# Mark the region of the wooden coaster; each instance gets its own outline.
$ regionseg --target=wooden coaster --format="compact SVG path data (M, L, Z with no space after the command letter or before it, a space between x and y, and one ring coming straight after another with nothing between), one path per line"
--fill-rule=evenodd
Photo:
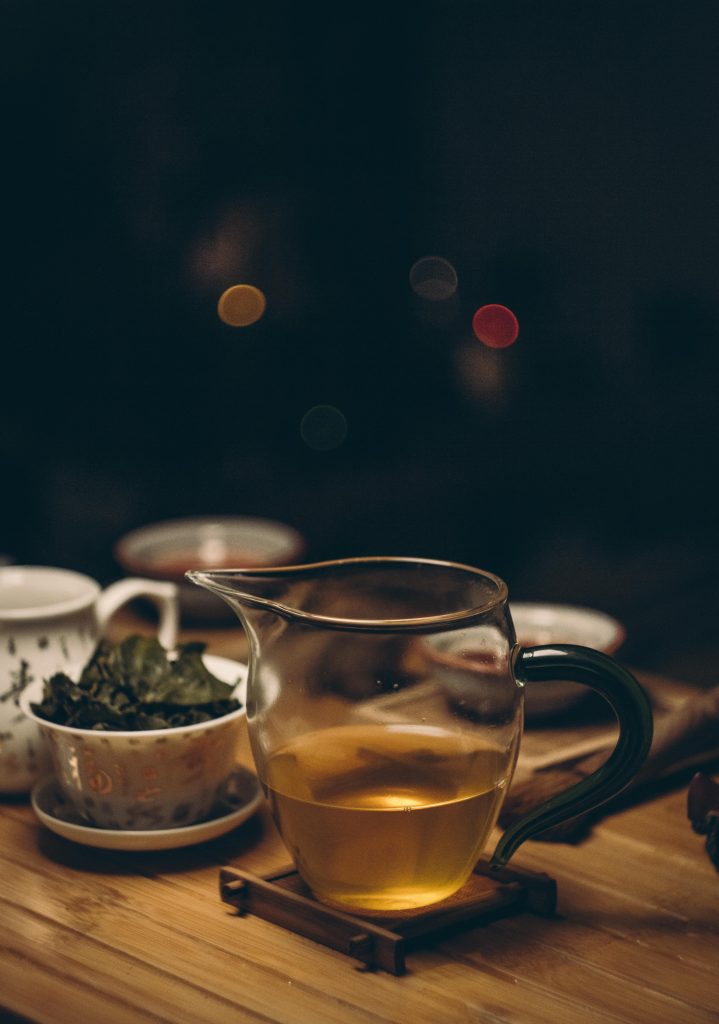
M451 897L428 908L396 913L390 916L371 916L353 915L318 902L292 866L264 877L256 876L231 866L220 870L220 894L223 901L235 907L239 914L251 913L359 960L370 967L383 969L397 976L405 971L405 955L452 930L490 921L506 914L528 911L544 916L552 916L556 905L556 882L547 875L516 868L490 869L489 862L480 861L467 884Z

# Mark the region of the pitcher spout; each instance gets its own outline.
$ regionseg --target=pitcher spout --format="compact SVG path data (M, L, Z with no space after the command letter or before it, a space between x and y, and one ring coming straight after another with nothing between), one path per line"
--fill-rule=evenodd
M192 570L185 573L187 579L217 595L230 605L239 617L243 618L243 610L253 608L280 613L285 610L282 605L282 598L287 595L288 585L282 569L264 570L242 568L229 570Z

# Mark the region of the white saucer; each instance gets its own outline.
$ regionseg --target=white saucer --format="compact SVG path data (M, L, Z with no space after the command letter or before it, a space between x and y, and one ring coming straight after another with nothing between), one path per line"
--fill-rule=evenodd
M612 656L621 646L626 636L623 624L605 613L586 607L543 603L511 602L510 607L518 642L523 647L550 644L571 644L585 646ZM527 720L539 719L562 713L581 703L591 692L588 687L567 681L550 680L542 683L530 682L525 686L525 716Z
M147 830L117 830L85 825L75 811L65 803L53 775L40 780L32 790L31 800L34 811L45 826L62 837L85 845L104 849L130 851L168 850L197 844L220 836L239 826L256 812L263 800L263 794L256 776L246 768L238 765L226 786L225 792L208 819L200 823L169 829ZM244 706L246 699L247 666L231 659L210 655L202 655L208 670L228 684L237 684L234 694Z
M168 850L197 844L220 836L239 826L257 811L263 800L263 794L256 776L246 768L237 766L227 785L223 799L216 804L210 817L205 821L191 825L169 829L149 830L116 830L85 825L75 811L64 802L54 777L47 777L36 784L31 793L32 806L40 821L49 829L62 837L88 846L111 850L134 851Z
M614 653L621 645L625 638L625 630L621 623L606 613L586 607L546 603L511 602L510 610L515 627L518 641L522 646L530 646L557 643L584 645L608 654Z

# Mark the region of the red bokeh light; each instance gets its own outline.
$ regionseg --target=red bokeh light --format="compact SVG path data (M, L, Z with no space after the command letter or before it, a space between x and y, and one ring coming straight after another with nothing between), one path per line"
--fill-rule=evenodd
M472 326L476 338L488 347L499 349L509 347L517 340L519 333L519 324L516 316L511 310L501 304L489 304L483 306L476 311L473 317Z

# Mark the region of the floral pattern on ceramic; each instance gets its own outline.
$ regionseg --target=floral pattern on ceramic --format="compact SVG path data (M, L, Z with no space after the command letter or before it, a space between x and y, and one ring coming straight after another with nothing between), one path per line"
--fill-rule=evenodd
M97 731L58 725L33 716L31 705L41 697L41 687L35 682L23 692L21 707L44 734L51 757L56 780L64 798L83 819L99 827L126 830L168 829L195 823L208 816L237 764L244 706L217 719L188 726L142 731Z

